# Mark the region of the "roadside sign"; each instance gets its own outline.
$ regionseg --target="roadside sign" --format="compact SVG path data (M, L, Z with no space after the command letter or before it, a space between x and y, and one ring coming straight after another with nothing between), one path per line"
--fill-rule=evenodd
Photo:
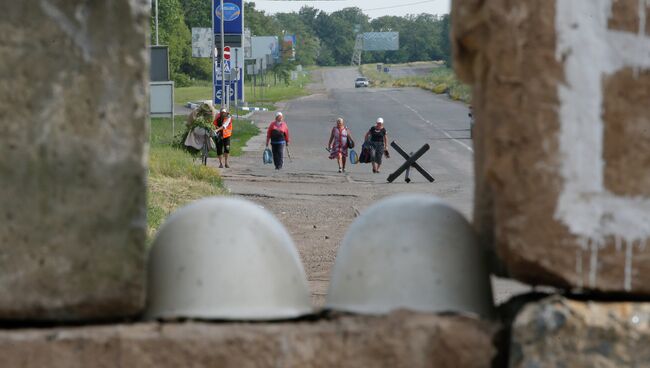
M225 60L224 61L224 74L230 74L231 72L231 65L229 59L229 58Z
M230 48L229 46L225 46L224 49L223 58L226 60L230 60Z
M243 20L244 16L243 11L243 0L224 0L224 8L222 12L219 0L212 0L213 12L215 20L213 26L214 34L221 34L221 15L224 14L224 34L232 34L243 35Z

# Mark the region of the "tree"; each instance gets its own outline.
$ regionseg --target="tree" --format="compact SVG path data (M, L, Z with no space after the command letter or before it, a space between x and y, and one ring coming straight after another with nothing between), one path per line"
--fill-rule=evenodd
M160 43L169 47L169 62L172 79L182 85L185 79L181 76L181 65L189 60L191 56L191 34L185 23L183 11L179 0L158 0L159 39ZM155 37L153 31L151 37ZM152 21L152 28L155 23Z
M245 26L251 30L251 34L259 36L266 35L277 35L281 34L281 30L280 26L275 18L266 14L264 11L256 10L254 2L245 2L244 5Z
M208 0L181 0L183 10L187 27L190 29L194 27L212 27L212 2Z
M440 50L444 60L446 61L447 66L452 67L452 54L450 33L451 29L451 14L446 14L442 16L441 21Z

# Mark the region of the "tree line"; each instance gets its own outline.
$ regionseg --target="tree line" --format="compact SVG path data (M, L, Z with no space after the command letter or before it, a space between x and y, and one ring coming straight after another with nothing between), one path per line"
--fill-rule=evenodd
M269 14L256 8L254 2L244 1L245 26L250 29L253 36L277 35L281 41L284 34L296 34L296 64L329 66L350 64L355 42L355 31L364 32L380 32L391 31L400 33L400 49L396 51L363 52L362 63L398 63L434 60L450 61L451 49L449 38L450 16L425 14L409 15L403 17L395 16L385 16L372 19L356 7L346 8L329 14L309 6L302 7L298 12ZM211 2L207 0L159 0L159 44L168 45L170 50L170 67L173 79L178 86L189 85L190 79L211 80L211 63L209 59L199 59L191 57L191 27L211 27ZM152 45L155 41L153 15L152 11Z

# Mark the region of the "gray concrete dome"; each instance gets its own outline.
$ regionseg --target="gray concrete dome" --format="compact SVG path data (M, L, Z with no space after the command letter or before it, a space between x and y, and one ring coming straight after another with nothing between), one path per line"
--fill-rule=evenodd
M224 197L214 197L197 201L173 213L158 232L150 254L148 276L148 299L145 318L173 318L178 317L232 320L267 320L295 318L312 312L309 289L303 267L296 249L284 226L269 212L246 200Z
M326 305L329 309L368 314L383 314L401 308L425 312L457 312L491 316L493 311L493 302L486 253L478 246L472 227L461 214L433 196L408 194L395 196L381 201L371 207L353 223L343 240L334 265Z

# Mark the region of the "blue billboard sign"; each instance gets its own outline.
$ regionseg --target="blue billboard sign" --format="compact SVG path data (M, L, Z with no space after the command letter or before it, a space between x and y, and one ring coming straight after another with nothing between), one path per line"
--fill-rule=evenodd
M243 34L243 0L224 0L223 10L221 9L220 0L213 0L214 28L214 34L221 34L221 17L223 13L224 25L224 34Z

